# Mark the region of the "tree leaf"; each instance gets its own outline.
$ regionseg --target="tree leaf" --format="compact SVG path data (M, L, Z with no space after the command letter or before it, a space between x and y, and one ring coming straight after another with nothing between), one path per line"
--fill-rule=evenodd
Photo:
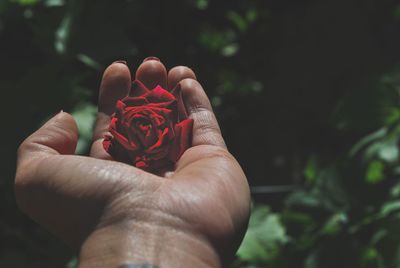
M380 182L385 178L384 175L384 164L380 161L372 161L368 166L367 170L366 179L367 183L371 184L375 184Z
M350 151L350 156L352 157L356 155L359 151L372 142L380 139L386 136L388 131L387 128L382 128L372 133L365 137L353 146L351 150Z
M264 264L272 260L278 253L281 245L285 244L289 239L286 234L286 231L280 220L278 215L270 212L269 208L266 206L256 206L253 211L250 220L249 226L242 244L237 253L238 257L243 261L254 263L262 263Z
M95 120L97 110L95 106L91 104L87 103L79 104L72 113L72 115L76 121L78 126L79 132L79 137L78 144L76 150L76 154L83 154L89 149L89 145L91 141L92 137L92 131Z

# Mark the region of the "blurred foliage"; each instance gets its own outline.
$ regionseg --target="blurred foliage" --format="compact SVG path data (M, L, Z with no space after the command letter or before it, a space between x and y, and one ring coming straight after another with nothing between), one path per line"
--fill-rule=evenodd
M204 0L150 1L116 0L2 0L0 4L0 87L5 93L2 109L3 118L2 147L4 159L1 163L3 175L0 185L0 267L77 267L76 254L17 210L12 190L17 145L50 116L62 109L73 114L78 123L80 136L77 153L84 154L88 152L96 110L97 91L102 72L112 61L126 59L133 71L146 56L159 56L169 68L176 65L191 65L204 85L213 104L230 149L245 169L254 193L254 207L248 230L233 267L325 267L391 268L400 266L400 163L399 159L400 117L400 3L396 0L261 1ZM267 188L285 184L290 187Z
M398 77L399 72L395 71L385 76L378 83L377 88L384 91L388 99L382 98L378 100L385 103L381 128L362 138L352 146L347 154L343 154L341 160L324 164L320 163L316 155L311 156L304 168L304 182L301 189L287 196L283 207L279 213L272 213L262 205L255 206L246 237L238 253L239 259L244 263L250 263L249 267L372 267L387 268L400 266L400 239L398 227L400 223L400 160L399 156L400 120L398 115L399 107L400 81ZM278 218L271 223L271 217Z
M280 246L285 244L288 240L285 229L280 220L278 215L270 212L268 207L259 205L253 209L251 219L249 223L249 227L243 242L237 254L240 260L250 262L254 264L258 263L260 264L265 263L276 257Z

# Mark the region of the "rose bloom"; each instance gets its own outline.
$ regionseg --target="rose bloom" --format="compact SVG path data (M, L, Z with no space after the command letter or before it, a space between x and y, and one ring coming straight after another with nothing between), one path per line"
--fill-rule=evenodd
M172 167L191 144L193 119L186 119L186 114L183 103L179 86L171 93L159 86L151 90L147 89L140 81L134 81L130 95L116 102L116 110L112 117L109 129L109 134L106 135L103 144L104 148L115 160L130 164L147 171L156 171Z

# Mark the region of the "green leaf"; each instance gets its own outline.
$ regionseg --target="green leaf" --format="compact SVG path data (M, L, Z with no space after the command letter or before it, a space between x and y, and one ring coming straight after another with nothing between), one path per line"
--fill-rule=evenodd
M380 139L385 137L386 136L388 131L387 128L382 128L377 131L370 134L354 145L350 151L350 156L352 157L356 155L362 149L366 146L372 142Z
M375 245L383 239L388 235L388 231L385 229L379 229L376 233L375 232L371 238L370 244L373 245Z
M227 14L227 18L237 27L239 31L244 32L246 31L248 27L248 22L247 24L246 18L243 17L238 13L234 11L229 11Z
M67 50L67 46L70 35L70 31L72 23L72 15L71 13L67 13L64 17L59 27L56 32L55 37L55 47L56 51L60 54L65 54Z
M64 6L66 4L65 1L66 0L45 0L44 4L46 5L44 6L51 7L57 7Z
M23 6L29 6L34 5L40 2L40 0L13 0L10 2L13 2Z
M78 260L78 258L76 257L74 257L67 263L66 268L77 268L79 263Z
M385 119L386 124L389 125L393 124L397 122L399 122L400 118L400 109L397 107L392 107L389 111Z
M332 215L324 225L321 232L323 234L333 235L340 231L342 225L346 223L347 223L348 219L347 215L344 213L335 213L337 214Z
M265 206L256 206L253 211L250 220L249 227L242 244L237 253L238 257L243 261L254 263L265 264L272 260L279 252L280 246L286 243L288 239L285 228L281 223L278 215L270 212L269 208Z
M391 189L390 192L391 197L396 198L400 196L400 183L395 184Z
M258 15L257 9L253 8L251 8L247 11L246 16L246 18L248 22L253 22L257 19Z
M216 31L212 29L206 29L199 34L199 41L203 46L211 51L218 51L222 53L223 53L223 49L230 46L230 45L235 44L236 38L236 33L232 30L220 31Z
M361 263L365 266L372 262L376 262L376 261L379 256L379 254L375 247L367 247L363 252L361 258Z
M316 157L311 157L308 161L305 167L304 171L304 175L308 183L312 183L316 181L317 177L318 168L317 165L317 161Z
M92 131L95 120L97 110L95 106L87 103L79 104L72 113L72 115L75 119L77 123L79 131L79 138L77 147L76 152L78 154L84 154L88 150L92 137Z
M315 208L320 206L321 205L319 200L314 195L304 191L299 191L290 195L286 200L285 204L289 207L304 207Z
M78 60L79 60L86 65L94 69L99 71L104 69L104 67L98 62L89 56L84 54L78 54L77 56Z
M223 56L228 57L234 56L239 50L239 45L234 43L235 44L230 44L226 46L223 49L222 47L221 53Z
M371 143L366 149L364 154L364 158L368 161L378 158L383 161L388 163L392 163L397 161L399 157L399 150L397 146L397 138L387 138L380 141L376 141Z
M304 268L318 268L320 267L319 262L319 254L320 256L318 249L311 251L311 253L309 254L305 260L304 264Z
M390 162L395 162L398 160L399 156L399 150L397 146L397 140L393 139L391 140L386 142L382 144L379 150L378 154L380 158L381 159L387 162L392 163Z
M201 10L203 10L207 9L209 3L208 0L196 0L196 7Z
M385 203L382 207L380 211L380 215L381 217L385 217L392 213L400 210L400 200L395 200L397 201L393 201Z
M373 161L368 165L366 177L366 182L370 184L375 184L381 182L384 178L384 164L380 161Z

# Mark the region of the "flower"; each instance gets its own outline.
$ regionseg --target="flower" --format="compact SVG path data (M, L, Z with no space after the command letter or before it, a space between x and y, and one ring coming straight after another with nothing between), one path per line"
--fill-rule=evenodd
M109 128L109 132L105 137L103 144L104 149L116 160L130 164L147 171L155 171L170 167L177 162L185 150L189 148L191 144L193 120L186 118L186 114L182 99L179 84L171 93L160 86L158 86L152 90L147 89L140 81L134 81L130 95L116 102L116 111L112 116Z

